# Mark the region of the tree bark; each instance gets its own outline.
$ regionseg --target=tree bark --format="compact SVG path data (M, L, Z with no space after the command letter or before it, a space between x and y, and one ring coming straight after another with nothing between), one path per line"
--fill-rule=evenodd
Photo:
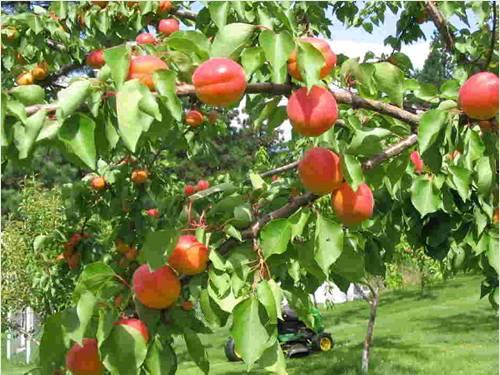
M364 342L363 350L362 355L362 364L361 368L363 374L368 374L369 365L370 351L373 339L373 334L378 304L379 300L378 287L374 288L369 285L370 291L370 295L371 299L370 304L370 313L367 330L366 336Z

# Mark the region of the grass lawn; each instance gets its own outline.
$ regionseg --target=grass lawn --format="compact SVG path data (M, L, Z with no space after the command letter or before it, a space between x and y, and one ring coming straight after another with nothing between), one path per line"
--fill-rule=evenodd
M426 295L421 296L419 290L410 288L404 291L388 292L382 295L374 332L374 342L370 364L370 374L398 375L409 374L441 375L446 374L483 375L498 374L498 319L486 300L479 300L480 276L462 276L435 286ZM363 300L335 306L328 310L322 310L327 330L332 333L337 346L329 353L320 353L301 358L287 360L289 374L309 374L313 375L332 374L359 374L362 342L365 334L368 315L368 306ZM211 366L211 374L237 375L245 373L245 365L241 363L230 363L225 360L223 347L228 334L228 328L218 330L215 334L202 337L203 342L207 345ZM178 375L202 374L188 356L183 343L179 341L177 347L179 366ZM3 362L2 374L21 374L21 369ZM253 374L262 373L253 370Z

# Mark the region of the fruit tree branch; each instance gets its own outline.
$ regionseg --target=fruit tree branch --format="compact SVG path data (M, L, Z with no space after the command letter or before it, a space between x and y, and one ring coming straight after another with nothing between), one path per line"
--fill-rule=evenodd
M419 121L419 116L393 105L376 100L364 98L344 90L336 90L332 92L338 103L351 105L356 108L363 108L387 115L405 122L411 125L418 125ZM247 85L246 93L264 93L276 95L288 95L291 91L293 86L286 84L260 83L255 83ZM57 108L57 104L51 104L27 106L25 112L29 115L34 113L40 109L45 109L49 112L54 112ZM194 85L182 84L177 86L176 93L179 96L191 96L195 95Z
M270 221L275 219L289 217L299 209L315 201L320 197L309 192L290 200L287 204L263 216L246 229L241 232L241 237L244 239L256 238L263 227ZM417 136L413 134L390 146L380 153L362 163L362 168L364 171L371 170L385 161L401 153L413 145L417 142ZM232 247L238 243L237 239L230 238L221 245L218 250L220 254L224 255L228 253ZM291 164L284 166L288 169L292 169Z
M298 166L299 162L300 161L295 161L290 163L262 173L260 173L261 178L262 177L264 177L280 173L293 169L294 169Z
M490 46L488 50L488 54L487 56L483 67L482 70L486 70L488 67L491 61L494 50L496 38L497 16L497 8L496 1L493 1L492 7L493 9L493 20L491 32L491 39Z
M171 13L172 14L180 18L188 19L194 21L196 21L197 17L197 14L193 12L190 11L177 9L178 10L172 10Z

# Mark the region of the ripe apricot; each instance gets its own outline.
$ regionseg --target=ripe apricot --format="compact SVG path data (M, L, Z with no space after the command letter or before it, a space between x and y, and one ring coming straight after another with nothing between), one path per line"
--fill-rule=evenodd
M146 170L135 170L132 172L131 179L135 184L143 184L148 180L149 176L149 172Z
M16 81L17 84L20 85L30 85L34 83L34 78L32 73L30 72L24 72L17 76Z
M171 11L173 7L172 2L170 1L160 1L159 8L159 12L162 13L167 13Z
M129 246L123 241L119 239L115 241L115 246L118 252L122 253L120 254L125 254L128 252L129 248Z
M46 62L41 62L43 63L37 64L38 65L34 68L33 68L31 72L35 80L44 80L48 75L48 66Z
M321 52L325 60L324 64L320 71L320 78L324 78L332 71L336 64L336 56L331 49L327 41L317 38L308 37L304 38L301 38L300 41L307 42L313 45L317 49ZM298 66L297 59L297 52L295 49L289 57L288 62L288 71L291 76L297 80L302 81L302 77Z
M138 331L142 336L147 343L149 340L149 332L147 327L145 323L138 319L128 318L121 318L114 324L117 325L128 326Z
M105 189L106 187L106 182L104 178L105 177L99 176L95 177L91 180L91 185L92 189L99 191Z
M84 338L81 346L78 342L73 345L66 355L66 367L73 375L98 375L103 374L104 370L98 351L97 340L92 338Z
M104 53L102 49L97 49L99 50L94 50L89 53L86 58L86 64L95 69L99 69L100 68L105 64Z
M187 196L189 196L195 193L196 193L197 190L195 186L188 184L184 186L184 194Z
M154 89L154 83L152 77L153 73L158 70L164 70L169 69L167 65L164 61L157 57L148 55L144 55L142 56L136 56L132 57L130 63L128 79L138 79L145 85L151 89Z
M138 253L136 248L134 247L130 247L126 253L125 252L125 257L130 261L134 261L137 257Z
M185 116L185 123L191 127L196 128L202 125L204 121L204 117L202 113L197 110L191 110L187 112Z
M156 43L156 39L152 34L144 32L144 33L139 34L136 38L136 42L139 44L154 44Z
M493 217L493 224L498 224L500 219L500 215L499 208L497 207L494 212Z
M329 193L340 187L343 181L343 177L341 165L341 161L337 154L325 148L319 147L315 147L310 149L305 153L298 166L298 171L300 179L306 189L318 195L321 195Z
M350 185L346 182L341 185L341 187L332 193L331 201L334 211L344 225L349 226L358 224L372 216L374 207L374 201L371 189L364 183L359 186L356 192L354 192Z
M304 136L317 136L323 133L332 127L336 122L338 115L337 104L335 98L329 90L319 86L313 86L308 94L305 86L292 93L288 101L287 110L288 117L295 131Z
M151 217L158 218L160 215L160 213L158 209L153 208L151 209L146 210L146 215Z
M201 191L209 188L210 186L209 182L206 180L199 180L196 186L197 190L197 191Z
M151 270L147 264L143 264L135 271L132 279L133 289L137 299L144 305L150 308L157 309L164 309L170 307L177 299L179 297L181 288L180 283L175 274L170 267L166 265L154 271Z
M410 159L414 166L415 172L419 174L423 172L424 164L423 160L422 160L418 151L413 151L410 155Z
M227 107L239 101L244 94L247 84L243 68L238 64L232 60L225 58L212 58L200 65L195 71L192 77L192 81L194 85L197 97L204 103L216 106Z
M178 241L168 261L171 267L175 269L179 273L189 275L194 275L202 272L206 269L208 260L208 248L197 240L195 236L189 235L179 236Z
M179 31L179 23L176 19L170 18L166 19L164 19L160 20L158 27L159 32L168 36L177 31Z
M499 80L497 75L489 72L480 72L470 77L461 87L459 91L458 101L461 108L468 117L479 120L486 120L492 118L498 113L499 99Z
M181 308L186 311L190 311L193 310L193 306L194 306L192 302L188 300L182 301Z
M69 258L67 261L68 267L72 270L76 269L78 268L80 264L81 256L80 252L74 252Z
M210 111L208 115L208 121L210 125L214 124L217 120L219 116L218 112L214 110L212 111Z

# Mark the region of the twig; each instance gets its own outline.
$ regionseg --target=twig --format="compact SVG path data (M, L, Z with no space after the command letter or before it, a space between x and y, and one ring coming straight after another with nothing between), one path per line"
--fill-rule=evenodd
M294 169L298 166L299 162L300 161L295 161L290 163L262 173L260 175L261 177L265 177L267 176L276 174L284 172L289 170Z
M196 21L197 17L197 14L193 12L185 10L181 10L177 9L176 10L172 10L171 13L172 14L180 18L188 19L194 21Z
M492 8L493 6L493 23L491 33L491 37L490 48L489 48L487 57L482 69L480 70L486 70L488 67L491 61L494 50L495 45L495 41L497 40L496 36L497 14L497 8L496 1L493 1Z

